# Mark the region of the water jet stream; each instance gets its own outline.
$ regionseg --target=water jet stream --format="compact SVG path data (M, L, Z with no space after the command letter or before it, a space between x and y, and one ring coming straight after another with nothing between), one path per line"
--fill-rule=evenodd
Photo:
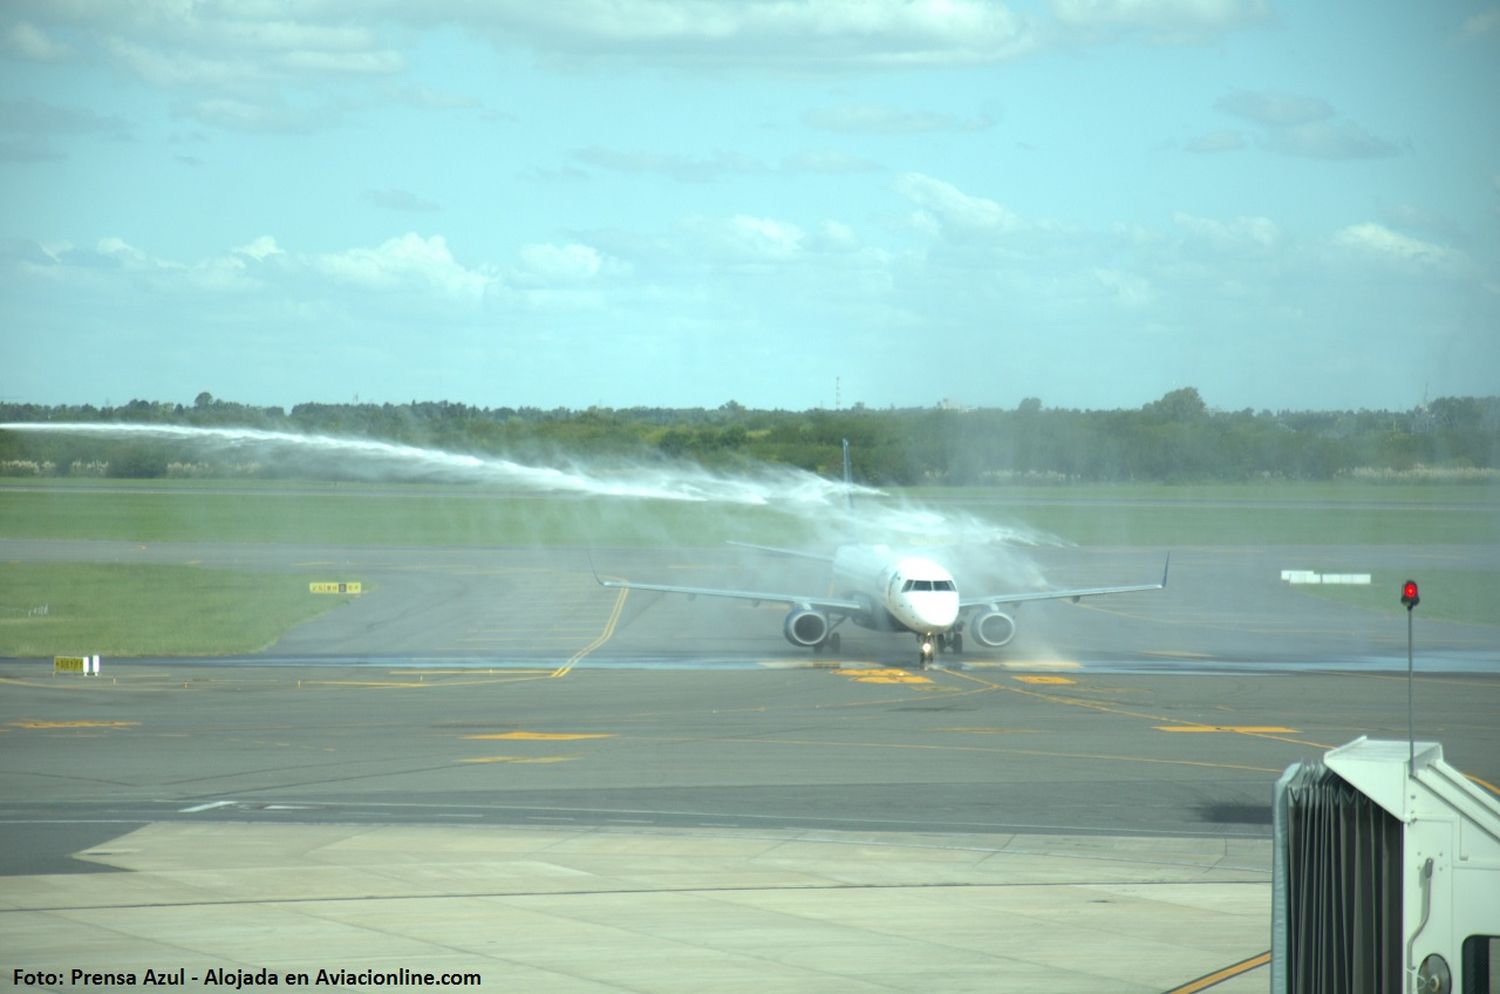
M498 457L472 455L379 440L243 428L109 422L17 422L0 424L0 430L182 442L200 450L247 451L263 456L286 454L351 459L344 468L372 478L436 480L490 484L544 493L769 507L841 532L843 537L859 535L894 544L1064 544L1060 539L1030 529L996 524L965 513L926 508L899 501L892 503L882 490L827 479L801 469L765 466L754 474L734 477L715 474L694 465L641 466L598 474L571 462L563 468L529 465ZM845 492L866 498L846 507Z

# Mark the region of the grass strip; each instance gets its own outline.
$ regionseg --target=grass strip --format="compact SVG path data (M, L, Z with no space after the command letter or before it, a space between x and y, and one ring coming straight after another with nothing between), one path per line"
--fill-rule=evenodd
M1421 601L1415 609L1415 623L1419 632L1422 618L1500 625L1500 573L1490 571L1420 570L1399 574L1389 571L1374 572L1369 586L1311 584L1297 586L1298 591L1311 596L1389 614L1405 613L1406 608L1400 602L1401 587L1405 580L1414 579L1419 583Z
M701 546L732 540L787 546L825 545L838 539L825 528L819 539L818 519L832 523L833 512L789 513L773 507L623 499L590 499L390 485L343 485L331 493L306 489L205 491L198 480L191 486L162 485L149 491L72 487L54 490L0 489L0 538L470 547L509 546ZM1477 500L1482 490L1463 487L1431 488L1394 502L1390 486L1341 487L1342 500L1326 500L1294 485L1267 485L1254 501L1216 500L1212 488L1132 488L1129 497L1108 497L1109 488L1045 504L1026 500L1009 491L952 491L932 506L943 512L963 512L986 522L1026 526L1084 545L1141 545L1145 546L1303 544L1488 544L1500 542L1500 505Z
M15 657L98 654L102 656L204 656L247 653L264 649L293 627L351 601L352 595L314 595L309 592L309 576L280 573L227 571L185 566L104 564L7 563L0 566L0 656Z

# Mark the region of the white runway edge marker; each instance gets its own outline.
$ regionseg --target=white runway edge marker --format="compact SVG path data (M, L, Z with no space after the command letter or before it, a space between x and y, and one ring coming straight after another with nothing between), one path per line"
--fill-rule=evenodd
M195 813L235 805L240 802L232 800L221 800L223 801L210 802L181 809L180 808L178 813Z
M1367 573L1353 574L1323 574L1307 570L1282 570L1281 577L1282 581L1295 585L1371 585L1373 576Z

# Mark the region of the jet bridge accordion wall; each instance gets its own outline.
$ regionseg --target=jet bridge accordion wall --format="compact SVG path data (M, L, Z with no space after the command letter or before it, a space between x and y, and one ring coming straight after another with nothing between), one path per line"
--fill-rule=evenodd
M1403 989L1402 924L1402 823L1322 763L1293 765L1277 784L1274 821L1275 845L1273 936L1273 990L1290 994L1400 994Z
M1394 994L1406 990L1435 994L1500 994L1500 800L1444 760L1440 743L1360 739L1324 753L1321 762L1290 767L1276 785L1274 822L1272 990L1277 994Z

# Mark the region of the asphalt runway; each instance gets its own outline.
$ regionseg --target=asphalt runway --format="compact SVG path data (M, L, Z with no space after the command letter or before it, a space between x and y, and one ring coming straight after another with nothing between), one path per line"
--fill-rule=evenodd
M1175 551L1167 590L1019 608L1019 638L1005 649L968 651L925 673L914 666L914 638L845 628L841 653L820 658L781 639L782 607L598 587L594 573L705 586L820 592L827 587L821 565L733 549L579 550L340 548L1 541L0 559L195 563L225 568L308 571L366 585L356 602L296 629L261 655L229 660L107 660L105 678L52 677L39 662L3 662L4 803L82 805L153 818L198 805L279 817L571 819L907 830L1266 834L1270 784L1284 767L1360 736L1406 737L1405 620L1319 600L1281 582L1280 569L1482 568L1496 560L1495 548L1197 548ZM1422 620L1416 695L1416 736L1443 741L1451 761L1484 782L1500 783L1500 628ZM1137 549L1029 549L1030 581L1062 586L1148 582L1161 574L1157 552ZM973 566L958 576L965 589L1006 589Z
M1280 582L1280 570L1491 569L1496 548L1197 548L1174 550L1168 590L1020 609L1021 636L1006 650L969 652L927 672L915 668L913 639L846 629L838 657L815 657L782 641L780 608L599 588L593 572L639 580L822 592L827 579L812 565L732 550L514 550L360 549L3 541L0 560L151 561L246 569L317 571L328 580L360 580L370 591L349 606L299 628L261 655L229 660L106 660L100 677L52 676L49 661L0 661L0 873L19 882L141 869L120 853L149 852L150 832L184 832L191 841L262 829L283 840L323 831L609 832L681 846L706 838L883 839L987 847L1002 838L1098 839L1098 845L1258 846L1253 883L1263 885L1272 785L1284 769L1358 737L1406 738L1405 619L1325 603ZM1419 620L1415 735L1442 743L1449 762L1492 791L1500 776L1500 629ZM1037 549L1038 577L1053 585L1147 583L1160 576L1162 554L1140 549ZM1223 947L1255 953L1263 932ZM1165 975L1193 978L1201 956ZM187 854L182 835L158 844Z

